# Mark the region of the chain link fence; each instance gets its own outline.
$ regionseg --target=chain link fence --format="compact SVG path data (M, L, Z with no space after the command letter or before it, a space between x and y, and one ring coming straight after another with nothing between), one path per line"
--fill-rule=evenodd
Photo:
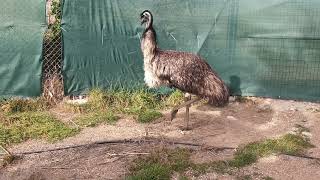
M62 100L64 96L63 80L62 71L63 60L62 53L63 49L62 48L62 37L60 25L61 25L61 5L60 0L47 0L47 4L46 7L48 28L45 34L43 44L43 68L42 87L43 97L51 103L55 104Z

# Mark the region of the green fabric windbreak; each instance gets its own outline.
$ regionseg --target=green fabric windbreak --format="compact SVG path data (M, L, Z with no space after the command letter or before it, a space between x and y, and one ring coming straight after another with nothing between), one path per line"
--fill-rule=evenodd
M63 10L64 66L63 71L66 94L78 94L94 87L106 87L122 85L129 88L137 84L143 84L143 60L140 48L140 40L143 29L139 21L139 14L147 8L154 14L154 27L158 36L159 47L163 49L171 49L192 52L201 55L212 66L231 88L232 95L247 95L312 100L320 100L320 50L320 0L271 0L267 1L249 0L128 0L64 0Z
M20 0L1 0L0 21L0 96L39 96L41 91L41 74L42 64L41 60L42 52L42 40L46 25L45 12L45 0L30 0L26 1Z

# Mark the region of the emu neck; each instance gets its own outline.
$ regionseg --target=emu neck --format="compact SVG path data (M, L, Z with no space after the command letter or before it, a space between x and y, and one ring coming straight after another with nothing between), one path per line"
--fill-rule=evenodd
M146 62L150 62L153 59L156 54L157 46L156 38L156 34L154 30L151 25L151 27L148 27L144 32L142 37L141 48L144 57L144 61Z

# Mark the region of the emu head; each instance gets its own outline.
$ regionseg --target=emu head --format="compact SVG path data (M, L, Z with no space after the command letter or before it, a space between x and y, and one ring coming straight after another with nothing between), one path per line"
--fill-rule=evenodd
M141 25L145 24L146 22L146 26L147 28L151 26L153 21L153 17L150 11L148 10L144 10L140 15Z

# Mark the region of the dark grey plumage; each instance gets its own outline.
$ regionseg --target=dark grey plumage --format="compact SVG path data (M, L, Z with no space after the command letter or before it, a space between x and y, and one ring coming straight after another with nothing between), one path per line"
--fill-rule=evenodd
M196 95L202 98L208 99L210 104L219 106L227 103L229 98L229 92L227 87L221 78L214 72L206 61L199 56L191 53L168 50L162 50L157 47L156 33L152 26L153 18L150 11L146 10L141 15L141 23L146 25L146 27L142 37L141 47L144 59L145 82L150 87L168 86L177 88L184 92Z

